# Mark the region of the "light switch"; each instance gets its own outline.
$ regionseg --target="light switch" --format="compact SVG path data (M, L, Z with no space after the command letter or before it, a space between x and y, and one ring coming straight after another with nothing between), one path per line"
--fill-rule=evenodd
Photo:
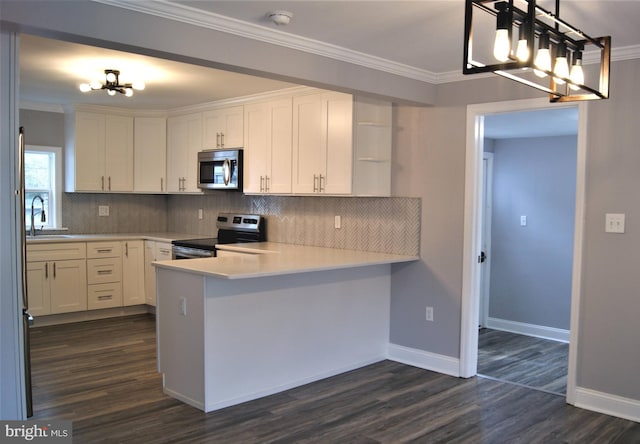
M526 226L527 224L527 216L525 215L521 215L520 218L520 225L522 226Z
M625 213L607 213L605 218L606 224L605 228L605 232L610 233L625 233Z
M109 216L109 206L107 205L99 205L98 210L98 214L100 217Z

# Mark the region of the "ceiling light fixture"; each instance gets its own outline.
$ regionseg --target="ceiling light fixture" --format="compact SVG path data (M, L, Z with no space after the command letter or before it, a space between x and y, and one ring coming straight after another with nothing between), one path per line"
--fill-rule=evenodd
M465 24L463 74L474 74L491 72L549 93L550 102L560 102L609 98L609 80L611 36L593 38L559 18L560 0L555 1L555 14L535 4L537 0L465 0ZM582 57L585 49L590 62L586 75Z
M293 16L293 13L283 10L273 11L268 13L267 16L273 23L279 26L284 26L289 24Z
M133 94L133 90L143 90L145 86L144 82L137 82L120 84L119 78L120 72L119 70L114 70L108 69L104 71L105 75L105 82L104 84L97 80L94 80L89 83L82 83L79 88L82 92L86 92L105 89L110 96L114 96L118 92L130 98Z

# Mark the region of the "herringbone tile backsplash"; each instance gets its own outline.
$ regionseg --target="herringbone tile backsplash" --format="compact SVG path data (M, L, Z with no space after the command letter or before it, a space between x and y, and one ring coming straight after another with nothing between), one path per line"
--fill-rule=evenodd
M420 198L364 198L342 197L264 196L248 196L237 193L221 192L202 195L149 195L64 193L62 223L72 233L80 234L87 233L142 233L167 231L212 236L218 234L215 222L218 212L241 212L261 214L267 217L267 239L274 242L411 255L419 255L421 202ZM111 208L109 217L98 217L98 205L107 205ZM341 218L341 229L334 229L334 218L338 214ZM198 209L203 209L203 219L198 219Z
M267 217L267 240L276 242L400 254L415 255L419 254L421 201L417 198L372 198L326 197L258 196L247 196L230 193L217 193L204 196L168 196L168 230L215 236L215 218L220 211L256 213ZM341 218L341 229L334 229L334 218L338 214ZM204 219L197 220L198 208L204 209Z

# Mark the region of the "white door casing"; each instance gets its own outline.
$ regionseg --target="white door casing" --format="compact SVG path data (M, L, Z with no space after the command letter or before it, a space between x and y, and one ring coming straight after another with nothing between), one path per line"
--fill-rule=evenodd
M467 106L467 129L465 179L465 205L464 228L462 305L461 314L460 377L471 377L477 374L478 321L481 274L481 269L478 259L481 251L482 205L482 169L484 129L484 116L488 114L565 107L578 107L577 163L576 168L576 197L571 302L570 339L566 402L574 405L576 394L576 369L578 342L582 263L582 255L584 228L587 118L588 103L560 103L550 104L547 99L528 99L522 100L471 105Z

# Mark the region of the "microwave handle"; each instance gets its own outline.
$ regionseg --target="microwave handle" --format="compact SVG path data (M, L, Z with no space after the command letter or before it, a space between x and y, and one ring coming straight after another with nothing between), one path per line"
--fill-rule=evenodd
M223 163L223 177L224 183L225 185L229 185L231 178L231 162L226 157Z

